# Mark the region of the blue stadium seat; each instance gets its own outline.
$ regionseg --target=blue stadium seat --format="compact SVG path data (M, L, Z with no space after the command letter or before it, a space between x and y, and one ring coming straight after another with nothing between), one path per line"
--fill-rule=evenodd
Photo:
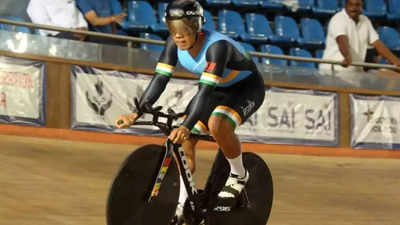
M204 2L206 5L215 6L229 6L231 4L231 0L204 0Z
M386 5L384 0L364 0L364 7L363 14L371 18L384 18L386 15L387 14L387 10Z
M122 25L123 29L128 30L139 32L147 31L162 32L162 29L160 29L160 25L157 21L156 16L152 7L149 2L143 1L128 1L128 13L127 18L123 21Z
M316 0L315 3L315 4L312 9L313 13L317 16L323 17L327 17L332 16L332 14L336 13L339 9L338 1L336 0Z
M240 14L236 11L223 9L218 12L218 28L220 32L230 37L235 39L239 39L239 38L246 42L250 40L249 36L245 30L245 26L242 18Z
M284 55L282 49L279 47L278 46L265 44L260 46L260 51L262 52L279 55ZM288 65L287 64L287 60L283 59L271 58L262 57L261 60L262 63L269 64L284 66Z
M262 8L268 9L276 11L284 9L284 7L282 3L281 4L281 0L259 0L259 4L260 4Z
M166 23L165 17L165 13L168 2L159 2L157 5L157 10L159 25L159 31L162 32L168 32L168 27Z
M245 16L246 25L250 40L253 42L264 42L271 41L275 40L275 38L270 27L269 21L267 19L264 15L255 13L247 13Z
M340 8L344 8L345 6L345 1L347 0L339 0L339 6Z
M28 27L22 26L18 26L10 24L0 24L0 30L4 30L18 32L27 33L31 33L31 31ZM1 16L0 18L4 19L11 20L19 22L28 22L22 18L18 17L10 16ZM36 34L39 33L35 30L34 34L35 32Z
M321 24L318 20L310 18L302 18L300 22L301 31L303 40L302 44L311 47L322 47L325 43L325 34L323 28Z
M255 49L253 45L249 43L243 42L237 42L239 43L244 47L246 51L255 51ZM252 57L254 62L259 62L259 58L255 56Z
M302 41L296 21L291 17L277 15L279 16L275 16L274 20L275 34L275 41L273 42L291 44L296 42L301 43Z
M298 0L298 5L297 12L311 12L314 5L314 0Z
M394 28L386 26L381 26L379 27L378 28L378 33L381 41L390 49L396 51L400 51L400 38L399 34Z
M315 56L316 58L320 58L321 59L323 57L324 49L317 49L315 52Z
M289 54L293 56L304 57L308 57L312 58L312 56L310 52L304 49L298 48L290 48L289 53ZM304 67L311 68L316 68L316 64L313 62L308 62L300 61L290 60L289 65L292 66Z
M206 21L204 25L203 26L205 29L210 30L214 30L216 29L214 19L213 21L212 15L209 11L205 10L203 10L203 13Z
M400 20L400 1L398 0L387 0L388 5L387 7L388 11L387 18L389 20Z
M153 44L145 43L141 43L139 47L145 50L149 50L162 53L161 52L164 48L164 46L162 45ZM143 38L147 39L160 40L164 40L161 37L155 34L151 33L140 33L140 37Z
M255 7L259 4L259 0L231 0L234 6L241 7Z

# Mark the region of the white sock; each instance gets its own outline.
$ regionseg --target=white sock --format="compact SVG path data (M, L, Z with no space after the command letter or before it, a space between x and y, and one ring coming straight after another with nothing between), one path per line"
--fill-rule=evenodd
M184 204L187 198L188 198L188 194L182 177L180 174L179 178L180 176L180 188L178 202L180 204Z
M238 175L240 177L244 177L246 174L245 169L243 163L242 157L242 153L239 153L241 154L237 157L232 159L226 158L228 161L230 165L230 169L232 174Z

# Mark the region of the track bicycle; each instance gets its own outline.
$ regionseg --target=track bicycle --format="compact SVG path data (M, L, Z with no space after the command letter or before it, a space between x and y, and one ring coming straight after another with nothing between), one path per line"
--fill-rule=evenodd
M183 148L167 139L163 145L148 144L141 147L131 153L122 164L113 181L108 196L106 213L107 225L168 225L175 214L179 191L179 174L183 174L183 180L189 195L184 206L184 218L185 224L192 225L266 225L270 214L273 198L273 186L271 173L265 161L253 152L243 152L243 162L250 175L250 179L238 199L236 206L228 212L222 207L217 205L217 195L225 184L230 172L230 167L221 150L218 150L207 181L204 190L196 189L192 174L188 166ZM145 106L143 112L152 115L152 121L137 121L134 125L142 125L157 126L167 137L174 127L173 122L181 117L183 113L178 114L169 108L167 113L161 112L162 107ZM213 141L212 137L208 135L190 134L202 140Z

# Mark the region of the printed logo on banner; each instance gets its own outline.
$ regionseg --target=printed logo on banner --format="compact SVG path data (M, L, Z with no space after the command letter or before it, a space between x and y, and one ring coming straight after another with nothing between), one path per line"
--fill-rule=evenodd
M388 133L393 134L397 134L397 125L398 123L396 118L394 117L386 116L388 117L383 116L379 116L374 119L374 111L372 111L370 106L371 105L367 104L367 111L362 114L366 116L367 123L372 123L372 125L371 132L381 134Z
M109 91L104 88L103 81L99 80L97 80L97 81L94 85L94 91L85 90L87 91L85 93L87 102L90 107L97 115L104 116L106 111L111 107L112 103L112 95Z
M38 66L34 66L32 61L26 60L16 60L16 64L11 63L13 60L6 60L7 64L0 61L0 115L13 118L18 118L18 121L22 121L33 124L37 124L38 120L41 120L43 105L42 92L43 88L44 76L42 69L44 65L37 63ZM42 121L38 122L42 124Z
M365 117L366 115L366 118L368 122L371 121L372 117L374 113L375 112L371 110L369 104L367 107L367 111L366 111L363 113L362 113Z
M109 130L114 124L115 119L122 114L127 114L137 110L134 102L134 98L140 98L143 92L143 88L147 86L149 79L132 74L115 71L107 71L95 68L91 68L91 73L87 73L84 67L74 66L72 83L73 89L73 116L72 127L83 129L87 128L91 130L94 129L101 130L105 129Z
M318 109L313 108L309 108L302 106L303 110L302 111L296 110L296 107L290 106L291 104L284 106L272 106L268 108L268 119L267 117L268 126L272 128L282 128L286 131L295 132L295 129L299 127L296 126L298 121L302 119L303 127L308 133L313 133L318 130L323 131L328 131L328 132L332 130L332 126L331 122L332 112L329 105L325 104L322 108Z
M395 145L400 143L400 136L398 133L399 116L397 112L400 110L400 98L388 97L385 100L385 97L364 96L353 95L351 96L352 102L352 111L353 109L352 118L353 123L352 144L354 147L360 144L367 144L369 143Z
M397 128L398 122L396 118L388 116L389 117L380 116L376 118L373 121L374 111L371 110L371 108L369 104L367 104L367 111L362 114L365 116L368 123L372 123L372 125L371 132L375 133L382 134L386 132L392 134L397 134Z
M246 123L239 127L238 134L248 137L256 135L262 140L273 140L278 143L292 143L309 144L313 142L315 144L325 142L333 145L337 143L337 110L336 93L315 94L308 91L295 91L275 88L266 92L266 98L264 103L256 113L252 115Z
M134 93L129 94L126 98L125 101L128 107L130 112L137 112L136 106L135 103L135 98L137 98L139 102L140 98L144 92L144 86L138 86L134 89Z
M329 104L324 104L322 108L318 109L307 109L305 112L305 116L307 123L305 124L305 128L311 132L313 132L312 133L316 131L321 130L328 132L332 131L332 121L331 119L333 115L332 109Z
M362 146L374 148L377 146L379 148L393 148L393 146L398 146L400 143L399 125L400 117L398 113L400 109L400 98L396 97L351 95L352 111L352 122L353 126L352 133L352 146L355 147L363 147Z

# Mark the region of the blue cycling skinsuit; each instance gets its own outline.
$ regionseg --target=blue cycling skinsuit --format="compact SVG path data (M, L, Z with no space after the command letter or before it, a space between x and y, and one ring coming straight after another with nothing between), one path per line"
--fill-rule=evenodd
M235 129L247 119L260 107L263 102L265 94L265 87L264 82L255 64L251 58L240 44L230 38L215 31L202 30L199 35L204 35L204 42L200 51L196 57L192 57L187 50L179 50L170 36L166 42L165 47L156 66L155 75L139 101L142 108L144 104L153 104L160 96L165 89L175 67L178 62L185 68L199 77L198 92L192 99L185 111L187 116L181 124L195 133L208 133L208 121L211 115L217 115L227 118Z

